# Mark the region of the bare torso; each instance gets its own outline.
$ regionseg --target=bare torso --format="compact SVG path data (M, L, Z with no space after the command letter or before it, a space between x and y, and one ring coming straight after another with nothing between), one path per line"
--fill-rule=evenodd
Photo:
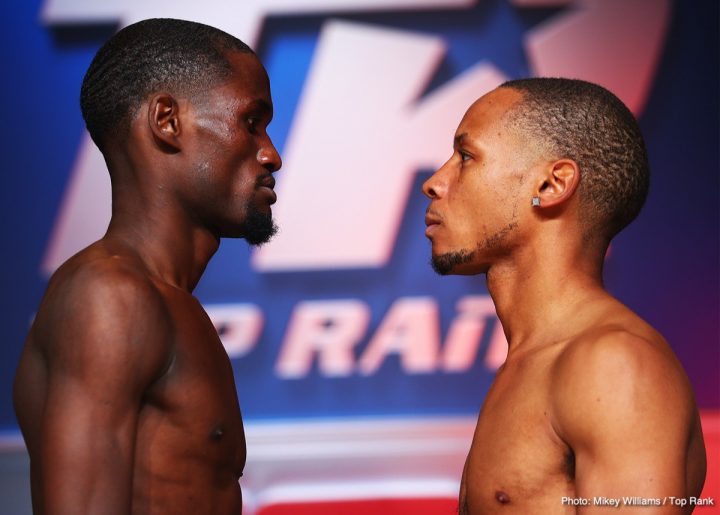
M183 291L165 286L165 293L177 331L176 350L167 373L147 392L147 401L141 413L138 428L133 489L133 513L189 513L236 514L240 512L241 499L238 481L244 467L246 450L243 426L230 362L210 321L197 300Z
M559 498L573 495L572 472L572 454L552 428L548 371L560 349L551 347L542 355L530 356L516 363L508 363L502 367L487 395L478 420L463 478L461 501L461 513L492 513L510 510L519 513L561 513Z
M214 328L198 301L190 293L155 279L149 279L148 288L156 292L156 297L167 316L162 322L169 328L166 341L140 341L149 355L157 356L156 347L163 346L158 371L142 391L135 418L132 446L130 503L133 514L178 513L239 514L241 507L241 494L238 482L245 463L245 439L231 365ZM44 441L63 438L59 435L47 435L44 417L49 396L48 377L57 361L78 358L71 352L74 341L54 341L53 332L57 323L58 313L74 275L88 263L113 259L96 246L76 257L58 272L51 282L28 337L16 378L15 401L18 418L31 458L34 506L37 512L49 511L45 497L48 486L39 484L43 481ZM140 264L124 258L120 266L141 277L147 274ZM121 464L106 461L97 468L96 474ZM87 413L67 413L68 427L73 428L72 417L93 416ZM102 439L108 436L100 423L94 438ZM84 310L81 306L76 312L81 324ZM80 463L79 467L96 466ZM114 265L109 262L110 274Z
M510 353L507 361L500 369L482 407L463 475L460 496L460 515L504 513L532 514L575 513L579 508L562 498L576 499L585 495L577 491L575 451L563 438L562 418L559 414L556 399L560 386L556 380L568 373L581 375L588 372L579 365L583 362L570 354L588 338L587 333L576 338L535 347L533 351ZM685 474L685 495L699 495L704 477L705 457L699 419L692 398L687 398L692 415L687 422ZM680 371L676 377L668 377L669 381L677 381L677 390L690 390L667 344L648 326L625 308L612 302L601 320L612 320L627 328L641 332L657 349L656 355L667 361L667 365ZM601 497L605 492L599 491L594 494ZM632 463L633 457L627 455L627 461ZM627 495L643 495L631 491Z

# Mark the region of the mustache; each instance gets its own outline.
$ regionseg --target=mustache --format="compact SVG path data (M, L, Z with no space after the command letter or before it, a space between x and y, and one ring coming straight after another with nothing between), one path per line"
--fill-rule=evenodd
M259 188L260 187L268 187L272 190L275 186L276 181L274 177L270 171L266 173L261 175L256 178L255 186Z
M434 219L436 219L442 222L442 218L440 214L429 207L426 210L425 215L426 217L430 217Z

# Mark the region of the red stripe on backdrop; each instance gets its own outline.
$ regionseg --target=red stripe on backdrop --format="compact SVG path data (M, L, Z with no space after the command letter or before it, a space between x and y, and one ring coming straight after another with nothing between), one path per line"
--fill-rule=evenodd
M358 500L306 503L275 505L269 506L258 511L258 515L365 515L372 514L395 515L456 515L458 508L457 499L424 499L420 500L400 499L381 499L377 500Z
M701 412L701 417L707 457L707 472L705 484L701 498L707 498L709 497L714 498L717 510L720 503L720 411L714 410L706 410ZM697 511L703 508L698 506Z
M338 514L349 515L365 515L369 513L388 515L404 515L410 513L414 515L450 515L458 513L457 497L445 497L416 499L404 497L389 499L354 499L349 496L346 500L327 500L319 499L311 501L306 500L295 502L290 501L274 503L259 507L255 515L334 515ZM720 500L720 410L706 410L701 413L703 430L708 461L706 481L701 498L714 498L716 506ZM710 512L717 508L698 506L696 510Z

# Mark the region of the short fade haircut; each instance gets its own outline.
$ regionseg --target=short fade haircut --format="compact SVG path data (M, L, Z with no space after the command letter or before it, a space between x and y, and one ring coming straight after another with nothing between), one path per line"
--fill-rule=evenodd
M600 237L607 242L637 217L646 199L649 187L650 174L646 149L638 123L631 112L613 93L598 85L580 80L560 78L531 78L505 82L500 87L518 90L524 96L509 112L509 126L519 129L540 145L547 157L553 159L567 158L576 161L580 170L580 204L583 209L581 216L586 240Z
M80 101L82 113L89 133L101 151L110 135L125 134L129 127L129 122L142 102L153 92L164 90L174 94L191 94L213 85L230 74L231 67L227 56L228 52L253 53L252 49L240 40L214 27L194 22L172 19L147 19L125 27L108 40L98 51L84 77L81 89Z

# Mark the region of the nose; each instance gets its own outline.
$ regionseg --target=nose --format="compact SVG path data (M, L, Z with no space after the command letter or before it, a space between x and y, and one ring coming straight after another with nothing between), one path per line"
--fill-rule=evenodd
M258 151L257 158L259 163L265 168L272 173L280 169L282 165L282 159L271 140L267 137L267 141Z
M446 183L443 172L447 164L446 162L442 167L435 172L432 176L423 183L422 190L425 195L430 199L433 200L443 196L446 190Z

